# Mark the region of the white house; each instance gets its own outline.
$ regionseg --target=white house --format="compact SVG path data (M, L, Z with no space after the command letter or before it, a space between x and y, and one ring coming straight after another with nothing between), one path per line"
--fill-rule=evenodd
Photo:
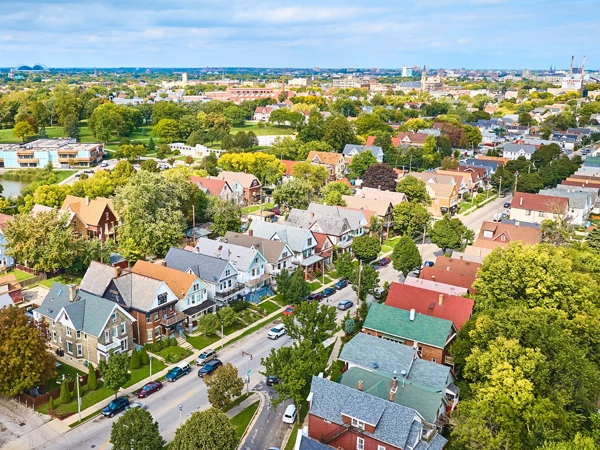
M526 160L530 160L532 155L538 149L533 145L506 143L503 149L503 157L511 160L515 160L522 155Z

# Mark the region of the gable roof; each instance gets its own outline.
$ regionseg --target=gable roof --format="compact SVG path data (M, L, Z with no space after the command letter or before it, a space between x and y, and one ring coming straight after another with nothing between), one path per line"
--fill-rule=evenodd
M521 151L521 149L524 153L532 155L537 149L535 145L520 144L512 143L508 143L504 145L503 150L505 152L517 153Z
M468 289L461 287L425 279L413 277L409 277L411 276L405 278L404 284L410 286L418 287L441 293L450 295L461 296L468 293Z
M343 164L343 156L339 153L332 152L310 151L307 157L306 162L314 162L315 157L318 158L321 164L330 165L338 165L341 161Z
M70 195L68 195L63 202L60 210L73 212L78 215L85 224L94 226L98 226L106 208L109 208L114 215L118 218L118 215L110 199L99 197L92 200L88 198L82 198Z
M380 199L365 198L358 196L342 195L342 198L345 202L347 206L352 209L373 211L379 216L383 217L387 215L388 211L392 206L390 200Z
M482 264L475 262L466 260L443 256L438 256L436 259L435 265L440 269L461 274L475 277L479 268L481 268Z
M298 161L284 160L280 160L281 163L285 165L286 169L285 173L284 174L288 176L292 176L292 167L298 163Z
M167 267L186 272L190 270L203 281L207 283L216 284L221 278L228 264L234 272L238 272L228 261L219 258L181 249L175 247L171 247L165 256L165 260Z
M195 275L182 271L170 268L163 265L155 264L142 260L138 260L131 270L134 273L156 279L165 282L171 291L179 298L185 297L194 284L198 279Z
M550 189L541 190L538 194L542 195L556 197L562 197L568 199L569 208L584 209L589 208L593 205L591 193L573 190L566 190L554 188Z
M371 151L372 155L376 157L383 157L383 151L381 147L370 144L365 145L351 144L346 144L341 154L348 156L354 151L360 154L367 151Z
M226 180L216 178L212 177L201 177L191 176L190 181L194 184L198 185L201 189L210 194L216 196L220 195L223 189L226 185L231 190Z
M321 231L326 234L334 236L339 236L350 231L351 227L346 219L342 217L331 215L324 215L310 211L293 208L290 212L286 221L286 224L301 228L315 229L315 224L317 224Z
M429 135L427 133L409 132L399 132L396 139L397 139L398 143L395 142L394 137L392 140L396 146L403 142L407 141L411 143L419 144L423 144L425 140Z
M464 297L446 294L422 288L394 282L393 282L386 298L385 305L406 310L415 309L417 313L452 321L459 332L464 323L471 317L474 305L474 300Z
M254 221L250 224L249 231L251 231L253 236L257 236L267 239L272 239L275 237L284 242L295 252L301 252L305 249L305 245L309 237L314 237L311 231L305 228L300 228L285 224L273 223L258 221Z
M315 213L315 215L339 217L346 219L351 229L356 230L363 226L366 226L367 220L364 213L361 211L335 206L324 205L313 202L308 205L307 211Z
M153 278L135 273L128 273L112 280L118 290L127 308L133 308L142 311L150 311L158 293L164 285L170 292L170 290L163 281Z
M416 357L416 349L409 346L388 340L375 337L365 333L357 333L352 339L343 346L339 359L372 371L400 375L405 372L405 379L438 390L445 390L448 384L452 382L450 367ZM377 368L373 367L376 363Z
M121 274L121 269L110 266L93 260L86 271L80 284L79 289L98 296L103 296L111 280Z
M245 272L249 271L251 266L256 258L263 260L265 259L257 249L247 247L226 242L218 241L206 238L200 238L197 242L195 246L196 251L202 254L215 257L229 261L237 270Z
M366 329L372 329L389 335L416 341L441 349L445 347L449 339L456 331L452 321L438 318L418 313L415 314L414 320L410 320L410 311L397 308L377 303L372 303L363 327Z
M218 179L227 181L230 186L236 181L245 189L251 188L254 181L258 182L257 186L261 186L260 181L257 177L249 173L239 172L221 171L216 178Z
M516 192L511 202L511 208L522 209L559 214L566 213L569 205L569 200L563 197L545 196L545 195Z
M470 293L474 292L473 285L477 277L449 271L435 267L423 267L420 277L426 280L430 280L461 287L468 289Z
M541 229L501 222L495 222L483 221L479 234L475 241L474 246L484 248L494 248L507 246L510 242L521 241L523 244L530 245L538 244L541 240ZM486 232L491 232L493 237L485 237ZM504 235L504 240L501 239Z
M407 201L406 196L404 193L395 192L367 187L361 187L360 192L358 195L360 197L369 199L374 200L380 200L385 201L390 203L394 206L399 203Z
M276 264L287 246L285 242L271 240L255 236L250 236L245 234L228 231L223 238L223 242L229 243L249 248L252 247L259 251L267 260L270 264Z

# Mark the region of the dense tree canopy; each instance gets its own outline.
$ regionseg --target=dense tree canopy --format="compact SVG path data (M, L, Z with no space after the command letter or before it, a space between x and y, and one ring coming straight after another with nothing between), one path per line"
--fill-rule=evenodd
M169 448L173 450L235 450L238 445L238 439L236 436L236 430L229 420L226 414L220 410L214 407L207 410L195 412L189 417L182 426L177 429L174 440L170 443Z
M124 412L112 426L110 440L114 450L162 450L165 443L164 439L160 435L158 422L154 421L151 415L147 410L140 408L133 408Z

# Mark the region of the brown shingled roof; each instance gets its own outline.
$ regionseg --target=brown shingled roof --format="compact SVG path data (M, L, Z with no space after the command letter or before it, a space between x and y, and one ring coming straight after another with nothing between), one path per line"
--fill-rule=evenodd
M533 245L541 242L541 233L540 229L498 222L493 222L483 221L480 232L474 244L475 247L493 249L497 247L506 247L510 242L520 241L524 244ZM492 237L487 237L484 235L486 231L492 233Z
M475 277L478 270L482 265L476 262L468 261L462 259L450 258L443 256L439 256L436 260L435 266L439 269Z
M547 196L538 194L533 194L517 192L514 196L511 203L511 208L524 209L528 210L546 212L556 214L564 214L568 209L568 199L564 197Z
M312 162L315 157L318 157L321 163L328 165L336 165L340 163L340 160L343 160L343 156L339 153L330 152L310 151L307 157L306 161Z
M118 217L111 200L106 198L101 197L91 200L70 195L65 198L60 210L66 211L70 211L76 214L88 225L98 226L103 214L107 207Z
M194 283L198 279L195 275L170 268L162 265L150 263L142 260L138 260L131 270L134 273L165 282L171 291L179 298L184 298Z
M476 277L474 276L465 275L455 272L448 271L437 267L423 267L420 276L420 278L431 280L441 283L462 287L468 289L470 293L475 293L472 287Z

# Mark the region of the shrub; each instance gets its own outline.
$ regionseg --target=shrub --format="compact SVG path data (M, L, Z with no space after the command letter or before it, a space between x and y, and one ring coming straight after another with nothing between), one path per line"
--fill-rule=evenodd
M52 396L50 396L48 405L48 409L49 411L53 411L55 409L54 400Z
M248 303L242 300L238 300L231 303L230 306L236 313L238 313L248 308Z
M148 365L150 361L149 359L149 355L148 355L146 346L143 346L140 351L139 353L141 365Z
M140 361L139 354L135 349L132 352L129 363L129 369L132 370L139 369L140 365Z
M64 379L61 385L60 398L61 405L62 404L66 404L70 402L71 398L71 394L69 388L69 383L68 379Z
M178 345L177 339L174 337L173 336L170 340L170 346L173 347L177 347Z
M337 381L337 379L341 376L343 368L344 368L344 362L340 360L335 360L331 365L331 371L330 380L333 381Z
M96 390L98 386L96 374L95 370L91 362L88 366L88 376L87 385L89 390Z

